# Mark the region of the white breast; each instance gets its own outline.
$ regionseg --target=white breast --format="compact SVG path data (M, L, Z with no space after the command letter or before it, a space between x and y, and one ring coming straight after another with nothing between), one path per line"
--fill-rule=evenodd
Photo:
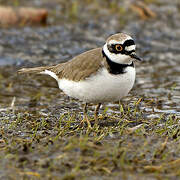
M107 70L108 69L103 68L96 74L82 81L78 82L71 81L66 79L62 79L58 80L59 88L63 90L67 95L81 100L87 102L99 103L100 102L111 102L120 100L122 97L126 96L131 89L132 89L135 79L135 68L131 67L127 67L125 71L126 71L126 73L117 75L110 74Z

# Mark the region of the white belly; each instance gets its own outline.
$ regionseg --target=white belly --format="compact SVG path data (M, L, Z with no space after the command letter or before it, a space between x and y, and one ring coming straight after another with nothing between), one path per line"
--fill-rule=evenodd
M79 99L86 102L91 102L95 103L104 102L108 102L117 101L128 94L128 92L132 89L135 79L135 68L131 67L127 67L125 71L126 71L126 73L117 75L109 74L107 70L107 69L104 68L95 75L88 78L82 81L78 82L74 82L66 79L62 79L58 80L59 88L63 90L68 96Z

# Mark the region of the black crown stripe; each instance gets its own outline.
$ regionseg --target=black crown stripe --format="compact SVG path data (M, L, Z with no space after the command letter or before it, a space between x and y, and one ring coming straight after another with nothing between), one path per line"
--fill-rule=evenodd
M124 45L124 47L128 46L135 45L135 43L132 39L130 40L126 40L123 45Z

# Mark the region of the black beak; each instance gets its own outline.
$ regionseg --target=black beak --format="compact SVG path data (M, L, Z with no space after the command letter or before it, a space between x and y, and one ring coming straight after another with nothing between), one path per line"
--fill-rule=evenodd
M139 61L142 61L141 57L140 59L136 54L131 54L130 57Z

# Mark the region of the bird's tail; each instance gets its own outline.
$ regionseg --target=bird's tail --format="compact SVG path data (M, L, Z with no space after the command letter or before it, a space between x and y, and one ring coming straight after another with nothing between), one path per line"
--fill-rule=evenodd
M54 66L43 66L45 67L41 67L29 68L23 68L19 70L18 71L19 74L28 74L26 73L33 74L40 74L44 72L42 71L49 70Z

